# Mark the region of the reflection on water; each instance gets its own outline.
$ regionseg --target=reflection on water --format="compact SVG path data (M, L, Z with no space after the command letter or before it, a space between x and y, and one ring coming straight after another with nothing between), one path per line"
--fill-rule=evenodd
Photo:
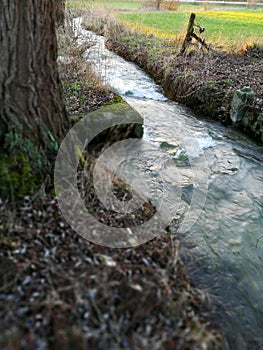
M221 302L222 310L216 313L216 317L226 335L232 349L263 349L263 237L263 162L262 148L233 130L225 128L216 123L198 121L188 109L167 100L161 93L161 89L143 72L133 64L129 63L105 49L104 39L77 27L81 35L80 42L88 39L94 41L94 45L86 53L86 57L92 59L98 72L144 117L145 123L144 139L159 148L158 157L154 159L153 153L138 166L143 168L143 163L147 164L149 173L156 179L159 174L169 190L170 195L174 190L177 197L180 189L180 204L176 208L175 217L188 215L188 222L196 213L197 221L193 220L194 224L189 231L179 226L180 237L182 244L182 256L188 264L190 273L199 287L214 295ZM196 196L194 206L192 195ZM154 171L149 165L154 164Z

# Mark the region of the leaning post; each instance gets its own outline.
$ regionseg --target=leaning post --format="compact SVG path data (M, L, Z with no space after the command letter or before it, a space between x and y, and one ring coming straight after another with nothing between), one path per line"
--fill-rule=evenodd
M189 45L192 39L192 36L194 32L194 23L196 15L193 13L191 13L189 21L186 35L180 52L180 55L184 54L185 51Z

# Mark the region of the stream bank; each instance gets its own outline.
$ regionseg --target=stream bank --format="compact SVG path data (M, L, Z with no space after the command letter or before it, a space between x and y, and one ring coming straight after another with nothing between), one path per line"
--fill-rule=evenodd
M104 18L92 18L91 14L85 23L85 27L107 38L106 46L120 56L135 63L149 74L156 82L162 86L167 97L175 101L190 107L199 114L201 118L219 120L222 124L234 127L244 132L256 141L263 142L263 88L261 83L263 67L263 49L255 46L245 48L238 53L216 52L206 52L194 47L184 56L178 56L180 49L177 44L158 39L153 36L147 36L130 30L118 22ZM242 118L234 122L231 118L233 111L232 103L235 92L240 90L247 86L251 87L255 95L252 103L245 105L241 102Z

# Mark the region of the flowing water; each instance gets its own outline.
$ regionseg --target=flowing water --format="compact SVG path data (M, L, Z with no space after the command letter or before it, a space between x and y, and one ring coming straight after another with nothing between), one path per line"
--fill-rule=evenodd
M230 349L263 349L263 170L263 158L262 147L230 128L226 128L218 124L197 119L192 111L166 99L161 90L144 72L135 65L124 60L105 48L103 38L81 28L79 20L75 21L80 43L87 41L93 44L84 55L93 62L95 69L102 77L107 82L122 95L127 102L144 117L144 139L159 150L158 158L148 156L154 167L154 177L160 170L162 180L172 188L180 187L180 202L177 206L178 218L173 222L178 224L180 240L189 272L198 287L215 296L223 308L215 310L215 318L226 336ZM175 192L174 200L178 201L178 192ZM160 159L161 153L165 162ZM159 162L162 166L158 167Z

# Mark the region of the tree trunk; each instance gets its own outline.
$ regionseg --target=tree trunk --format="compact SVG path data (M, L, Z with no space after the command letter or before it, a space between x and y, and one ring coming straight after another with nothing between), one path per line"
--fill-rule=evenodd
M19 134L37 144L42 150L47 151L50 139L58 141L62 139L66 132L69 125L63 100L61 85L59 80L57 62L57 42L55 28L56 2L49 0L0 0L0 50L1 54L0 77L0 140L4 138L4 134L11 131Z

